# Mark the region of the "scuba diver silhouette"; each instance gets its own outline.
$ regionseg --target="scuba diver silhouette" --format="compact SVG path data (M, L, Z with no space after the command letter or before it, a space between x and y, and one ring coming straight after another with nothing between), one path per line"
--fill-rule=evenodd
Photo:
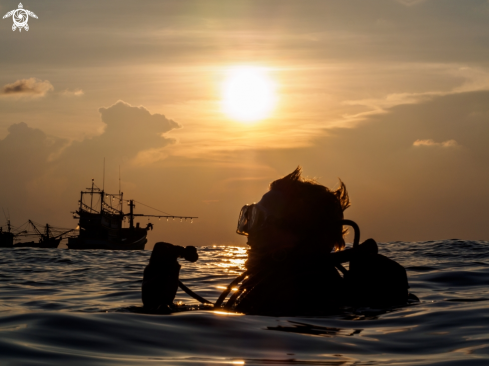
M344 306L381 308L406 304L408 300L408 283L405 269L398 263L378 253L377 243L371 238L359 244L360 230L353 221L344 219L343 211L351 205L345 184L340 179L340 187L333 191L313 180L302 178L300 165L290 174L271 183L268 191L259 202L243 206L239 214L237 233L248 237L248 258L245 264L246 271L232 282L214 304L214 308L222 308L247 314L274 315L327 315L338 311ZM167 313L174 310L173 300L179 286L188 294L203 303L209 303L182 284L178 277L180 267L176 258L184 258L190 261L196 261L198 257L195 247L182 247L163 242L155 244L149 265L145 268L142 289L142 298L145 310ZM348 232L343 226L352 226L355 233L353 248L345 250L344 235ZM233 287L240 286L225 303L226 298ZM343 267L344 262L349 262L348 270Z

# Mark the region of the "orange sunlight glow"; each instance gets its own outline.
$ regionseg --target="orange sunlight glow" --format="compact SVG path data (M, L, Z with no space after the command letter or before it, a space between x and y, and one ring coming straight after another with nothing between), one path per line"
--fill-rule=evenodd
M223 112L233 119L238 121L247 123L261 120L269 116L276 104L277 99L275 82L267 75L266 69L257 67L245 66L230 68L227 73L227 77L222 86L222 106Z
M242 314L235 313L223 311L213 311L214 314L230 316L241 316Z

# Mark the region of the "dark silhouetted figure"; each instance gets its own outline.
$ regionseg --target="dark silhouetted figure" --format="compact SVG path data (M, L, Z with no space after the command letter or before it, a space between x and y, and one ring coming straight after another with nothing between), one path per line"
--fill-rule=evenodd
M191 262L197 261L198 255L195 247L191 246L184 247L178 246L163 242L159 242L155 244L148 266L145 267L142 285L142 299L144 307L147 311L171 312L171 308L178 286L180 265L176 258L183 258Z
M237 234L248 236L248 258L245 263L246 271L232 283L216 302L215 307L221 307L248 314L275 315L322 315L334 313L344 306L364 306L380 308L406 304L408 299L408 283L405 269L393 260L379 254L376 242L371 238L359 244L359 228L353 221L344 220L343 211L351 205L345 185L340 181L339 189L331 190L313 180L305 179L301 176L301 170L299 166L294 172L271 183L269 191L265 193L259 202L243 206L239 216ZM156 282L151 288L158 292L145 301L145 285L143 281L143 302L152 308L157 304L171 306L178 286L178 273L180 266L175 260L182 249L175 249L169 244L165 244L164 253L153 255L145 272L145 278L154 278ZM345 250L344 236L347 231L343 225L351 225L355 230L355 242L353 248ZM146 276L153 264L158 267L161 275ZM239 285L238 290L224 303L231 288ZM350 262L348 271L340 264Z

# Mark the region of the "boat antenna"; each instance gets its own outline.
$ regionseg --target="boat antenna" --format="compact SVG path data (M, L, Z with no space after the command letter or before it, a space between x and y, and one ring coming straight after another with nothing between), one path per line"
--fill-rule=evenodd
M94 184L94 178L92 178L91 194L91 201L90 210L92 211L93 200Z
M105 158L104 156L103 171L103 186L102 191L104 191L105 181Z
M119 167L119 196L121 193L121 175L120 164Z
M2 210L4 215L7 222L8 233L9 232L11 231L10 216L9 211L7 216L7 214L6 214L4 209L3 208L2 206ZM8 212L8 207L7 210Z

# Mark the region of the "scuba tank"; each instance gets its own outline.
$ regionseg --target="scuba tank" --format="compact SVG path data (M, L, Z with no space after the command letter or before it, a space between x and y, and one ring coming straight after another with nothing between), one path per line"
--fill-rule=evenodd
M409 296L408 292L409 286L406 271L403 266L391 259L378 253L378 246L374 239L369 239L360 245L360 231L358 225L350 220L343 220L343 225L348 225L354 227L355 237L352 252L349 262L349 270L344 275L346 289L345 300L346 304L353 306L386 307L406 304Z

